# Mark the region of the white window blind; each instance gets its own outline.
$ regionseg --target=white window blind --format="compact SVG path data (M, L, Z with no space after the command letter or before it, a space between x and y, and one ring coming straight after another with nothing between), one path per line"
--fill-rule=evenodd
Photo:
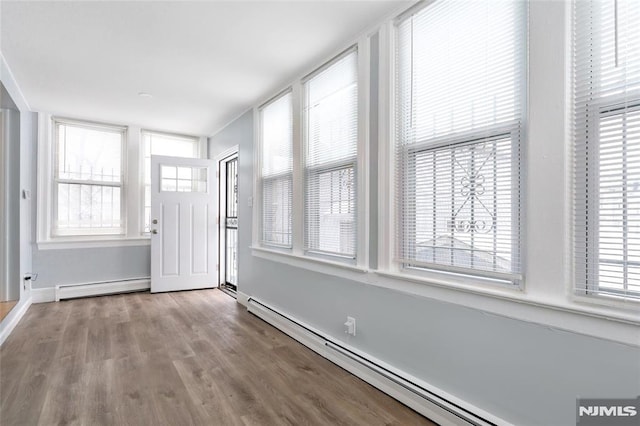
M405 268L434 269L457 273L479 275L514 283L521 279L520 235L521 145L525 95L527 30L526 1L437 1L397 21L396 57L396 201L397 261Z
M151 197L151 155L156 155L180 157L197 158L200 156L199 138L195 137L178 135L148 131L142 131L142 141L144 156L144 176L143 183L144 197L143 226L142 233L150 233Z
M574 165L574 242L576 291L580 294L595 294L640 299L640 2L633 0L589 1L575 1L574 12Z
M125 129L121 127L108 126L71 122L55 119L54 124L54 148L53 211L52 236L91 235L125 234L123 195L123 152Z
M260 109L261 137L261 174L260 183L262 194L262 213L261 240L263 244L290 248L292 244L292 175L293 171L292 132L292 93L288 92Z
M353 49L344 54L332 63L315 74L304 83L305 178L305 248L307 252L341 256L348 258L356 258L356 192L357 176L356 164L358 131L358 81L357 50Z

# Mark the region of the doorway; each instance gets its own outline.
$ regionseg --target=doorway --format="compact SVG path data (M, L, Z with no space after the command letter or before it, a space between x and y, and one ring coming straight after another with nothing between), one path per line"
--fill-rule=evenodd
M180 291L215 287L215 273L213 269L215 240L214 235L214 217L210 212L215 211L215 204L213 171L215 167L215 161L203 159L160 156L151 155L151 292Z
M219 201L219 283L221 289L229 292L235 295L238 285L238 191L238 154L236 148L232 153L228 154L219 161L218 167L220 200Z

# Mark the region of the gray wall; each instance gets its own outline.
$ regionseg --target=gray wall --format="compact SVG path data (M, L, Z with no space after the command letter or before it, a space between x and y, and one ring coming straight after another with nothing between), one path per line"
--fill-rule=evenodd
M358 318L358 335L349 344L418 378L499 417L518 425L575 425L576 397L630 397L640 394L640 349L580 334L555 330L541 325L490 314L482 311L306 270L252 256L250 248L251 243L252 209L248 207L247 198L253 194L253 114L248 112L210 139L209 150L211 158L233 145L239 145L239 216L240 220L239 277L239 291L262 300L339 340L344 340L343 323L347 314ZM377 238L373 225L371 248L375 249ZM375 144L377 140L374 134L369 143ZM372 146L371 152L375 155L377 148Z
M80 249L63 249L43 250L33 249L33 269L39 273L38 280L33 283L33 288L42 288L51 287L62 284L68 284L87 283L147 277L150 277L150 248L146 246L133 246L129 247L119 247Z
M239 265L250 265L252 258L250 250L252 235L251 227L252 217L251 208L248 207L248 197L252 197L253 161L253 111L248 111L226 127L224 131L209 139L209 158L214 159L224 152L235 146L238 146L238 203L239 207L238 220L239 235L238 282L243 283L248 275L249 270Z
M34 243L33 248L31 269L38 274L38 279L32 283L32 288L46 288L64 284L74 284L121 280L150 277L150 246L140 246L72 249L53 249L39 250ZM36 203L37 198L36 189L37 176L36 167L33 167L31 176L32 186L32 198L30 240L34 241L37 234L36 227L37 220ZM37 156L36 150L36 144L29 156L35 166ZM35 125L37 127L37 115L33 113Z

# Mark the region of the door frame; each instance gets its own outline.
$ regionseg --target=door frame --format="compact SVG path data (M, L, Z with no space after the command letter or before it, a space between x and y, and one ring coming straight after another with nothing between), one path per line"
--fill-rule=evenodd
M218 193L216 210L217 218L216 220L217 224L214 234L214 239L217 243L218 251L216 260L217 264L217 284L218 288L222 288L226 281L226 263L221 261L223 255L226 255L226 244L224 232L225 220L222 218L226 216L226 174L221 173L221 166L222 162L234 156L239 157L239 145L235 145L223 151L214 157L216 168L217 187ZM240 200L238 196L238 208L240 204ZM223 207L225 208L225 212L223 214Z
M151 208L152 228L160 227L160 234L151 230L151 293L160 292L215 288L215 273L212 269L215 255L215 227L212 222L210 209L216 209L215 180L213 173L216 168L214 161L206 158L194 158L151 155ZM163 193L166 201L182 206L185 196L192 194L199 198L197 203L192 205L192 213L195 204L206 205L205 221L207 245L205 262L206 266L206 272L193 273L193 264L195 248L191 234L190 237L190 254L186 259L192 266L188 276L181 267L183 259L181 255L183 247L182 234L178 233L180 239L177 243L178 275L181 283L187 278L187 286L180 288L168 281L167 275L157 274L158 269L154 269L154 264L159 266L159 270L163 270L163 264L158 262L164 262L162 254L163 249L158 239L164 239L164 221L158 210L158 204L154 204L154 200L161 201L157 197ZM161 190L161 169L163 165L190 167L207 168L207 190L203 192L196 191L192 192L169 191L165 192ZM176 232L183 230L182 220L178 219ZM190 232L193 234L193 214L191 219ZM160 219L160 225L153 224L154 218ZM163 278L165 282L160 282L159 278ZM171 276L168 280L175 279ZM181 219L181 213L177 216ZM163 245L165 240L161 240Z

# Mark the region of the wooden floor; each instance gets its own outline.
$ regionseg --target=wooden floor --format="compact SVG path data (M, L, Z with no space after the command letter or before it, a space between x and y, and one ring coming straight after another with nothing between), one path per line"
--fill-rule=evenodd
M0 321L2 321L9 313L17 303L17 301L3 301L5 302L0 302Z
M73 300L64 302L32 305L23 319L0 349L0 425L72 424L93 425L429 425L433 423L311 351L246 311L231 298L216 289L190 292L155 294L143 293Z

